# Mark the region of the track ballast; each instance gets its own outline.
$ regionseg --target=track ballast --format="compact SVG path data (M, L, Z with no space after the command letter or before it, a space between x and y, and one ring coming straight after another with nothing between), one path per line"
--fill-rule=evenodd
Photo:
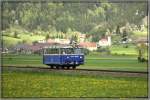
M18 66L20 67L16 66L6 66L1 68L3 69L1 70L7 70L5 69L9 70L14 71L12 70L23 71L27 71L42 72L56 72L63 73L67 74L65 73L72 74L79 73L83 75L106 75L117 76L117 77L121 76L136 77L146 77L148 76L148 72L132 71L128 71L112 70L108 70L92 69L78 69L80 68L76 69L55 69L57 68L52 69L47 67L39 67L23 66Z

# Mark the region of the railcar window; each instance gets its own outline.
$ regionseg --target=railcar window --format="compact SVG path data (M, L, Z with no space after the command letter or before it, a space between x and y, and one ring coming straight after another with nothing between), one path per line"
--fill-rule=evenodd
M48 48L44 50L44 53L47 54L82 54L83 52L84 51L80 48Z
M46 49L46 54L59 54L59 49L57 48L50 48Z
M66 50L63 48L60 49L60 54L66 54Z
M61 54L73 54L74 53L73 48L61 48L60 51Z
M73 48L68 48L67 50L66 48L66 53L69 54L73 54L74 53Z
M76 54L81 54L82 52L82 50L80 49L75 49L74 52Z

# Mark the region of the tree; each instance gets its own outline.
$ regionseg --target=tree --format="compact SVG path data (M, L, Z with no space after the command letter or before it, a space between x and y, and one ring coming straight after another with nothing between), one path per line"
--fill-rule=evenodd
M128 37L126 30L127 29L124 29L122 37L122 41L125 42L127 42L127 38L128 40L127 35Z
M138 44L136 49L138 50L138 60L139 62L143 62L147 60L144 58L144 56L147 50L147 47L145 43L140 43Z
M50 37L49 34L47 34L45 38L47 41Z
M18 35L16 31L14 33L14 38L18 38Z
M12 26L14 26L16 19L18 22L18 26L22 27L28 31L33 32L33 30L38 30L38 28L42 29L39 31L44 31L42 34L47 31L50 31L53 36L58 32L68 33L67 32L68 28L69 28L73 31L77 31L82 33L95 34L95 36L101 36L103 33L104 30L105 32L108 28L111 34L114 30L119 34L119 28L124 26L127 24L125 23L140 25L140 20L144 18L147 14L147 2L137 3L136 2L130 3L108 3L107 1L109 0L104 0L105 2L106 3L89 3L91 4L85 3L62 3L64 2L58 3L49 3L45 2L33 3L32 2L28 3L18 3L4 2L2 6L2 30L4 30L8 29ZM57 31L56 32L51 32L53 29ZM96 30L95 27L99 27Z
M118 25L116 30L116 34L120 35L121 34L120 30L120 26Z
M73 46L71 47L75 47L73 48L77 47L78 41L77 35L72 35L71 39L70 40L70 44Z

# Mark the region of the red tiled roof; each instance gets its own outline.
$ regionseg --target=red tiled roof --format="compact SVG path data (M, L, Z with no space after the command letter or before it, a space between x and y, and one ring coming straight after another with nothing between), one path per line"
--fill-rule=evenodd
M55 43L55 40L53 39L49 39L48 38L47 43Z
M49 39L48 38L47 43L53 44L53 43L66 44L67 44L71 41L67 39Z
M144 42L148 42L149 41L148 37L137 37L132 40L135 42L139 42L137 43Z
M96 47L96 43L92 42L82 42L78 44L80 45L78 46L85 47Z
M32 45L34 46L30 46L29 49L34 51L38 51L38 50L42 49L42 47L38 45Z
M98 41L109 41L105 38L102 39Z

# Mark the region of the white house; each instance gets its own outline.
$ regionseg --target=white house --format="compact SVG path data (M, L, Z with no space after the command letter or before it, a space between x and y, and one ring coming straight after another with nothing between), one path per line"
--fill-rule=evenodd
M84 42L86 37L86 34L80 34L79 39L80 37L80 42Z
M46 43L46 40L39 40L38 43Z
M69 44L70 42L70 40L68 39L61 39L57 38L55 39L49 39L48 38L47 43L54 43L65 44Z
M103 39L99 40L98 44L99 48L101 46L111 46L111 36L107 36L107 38L101 38Z

